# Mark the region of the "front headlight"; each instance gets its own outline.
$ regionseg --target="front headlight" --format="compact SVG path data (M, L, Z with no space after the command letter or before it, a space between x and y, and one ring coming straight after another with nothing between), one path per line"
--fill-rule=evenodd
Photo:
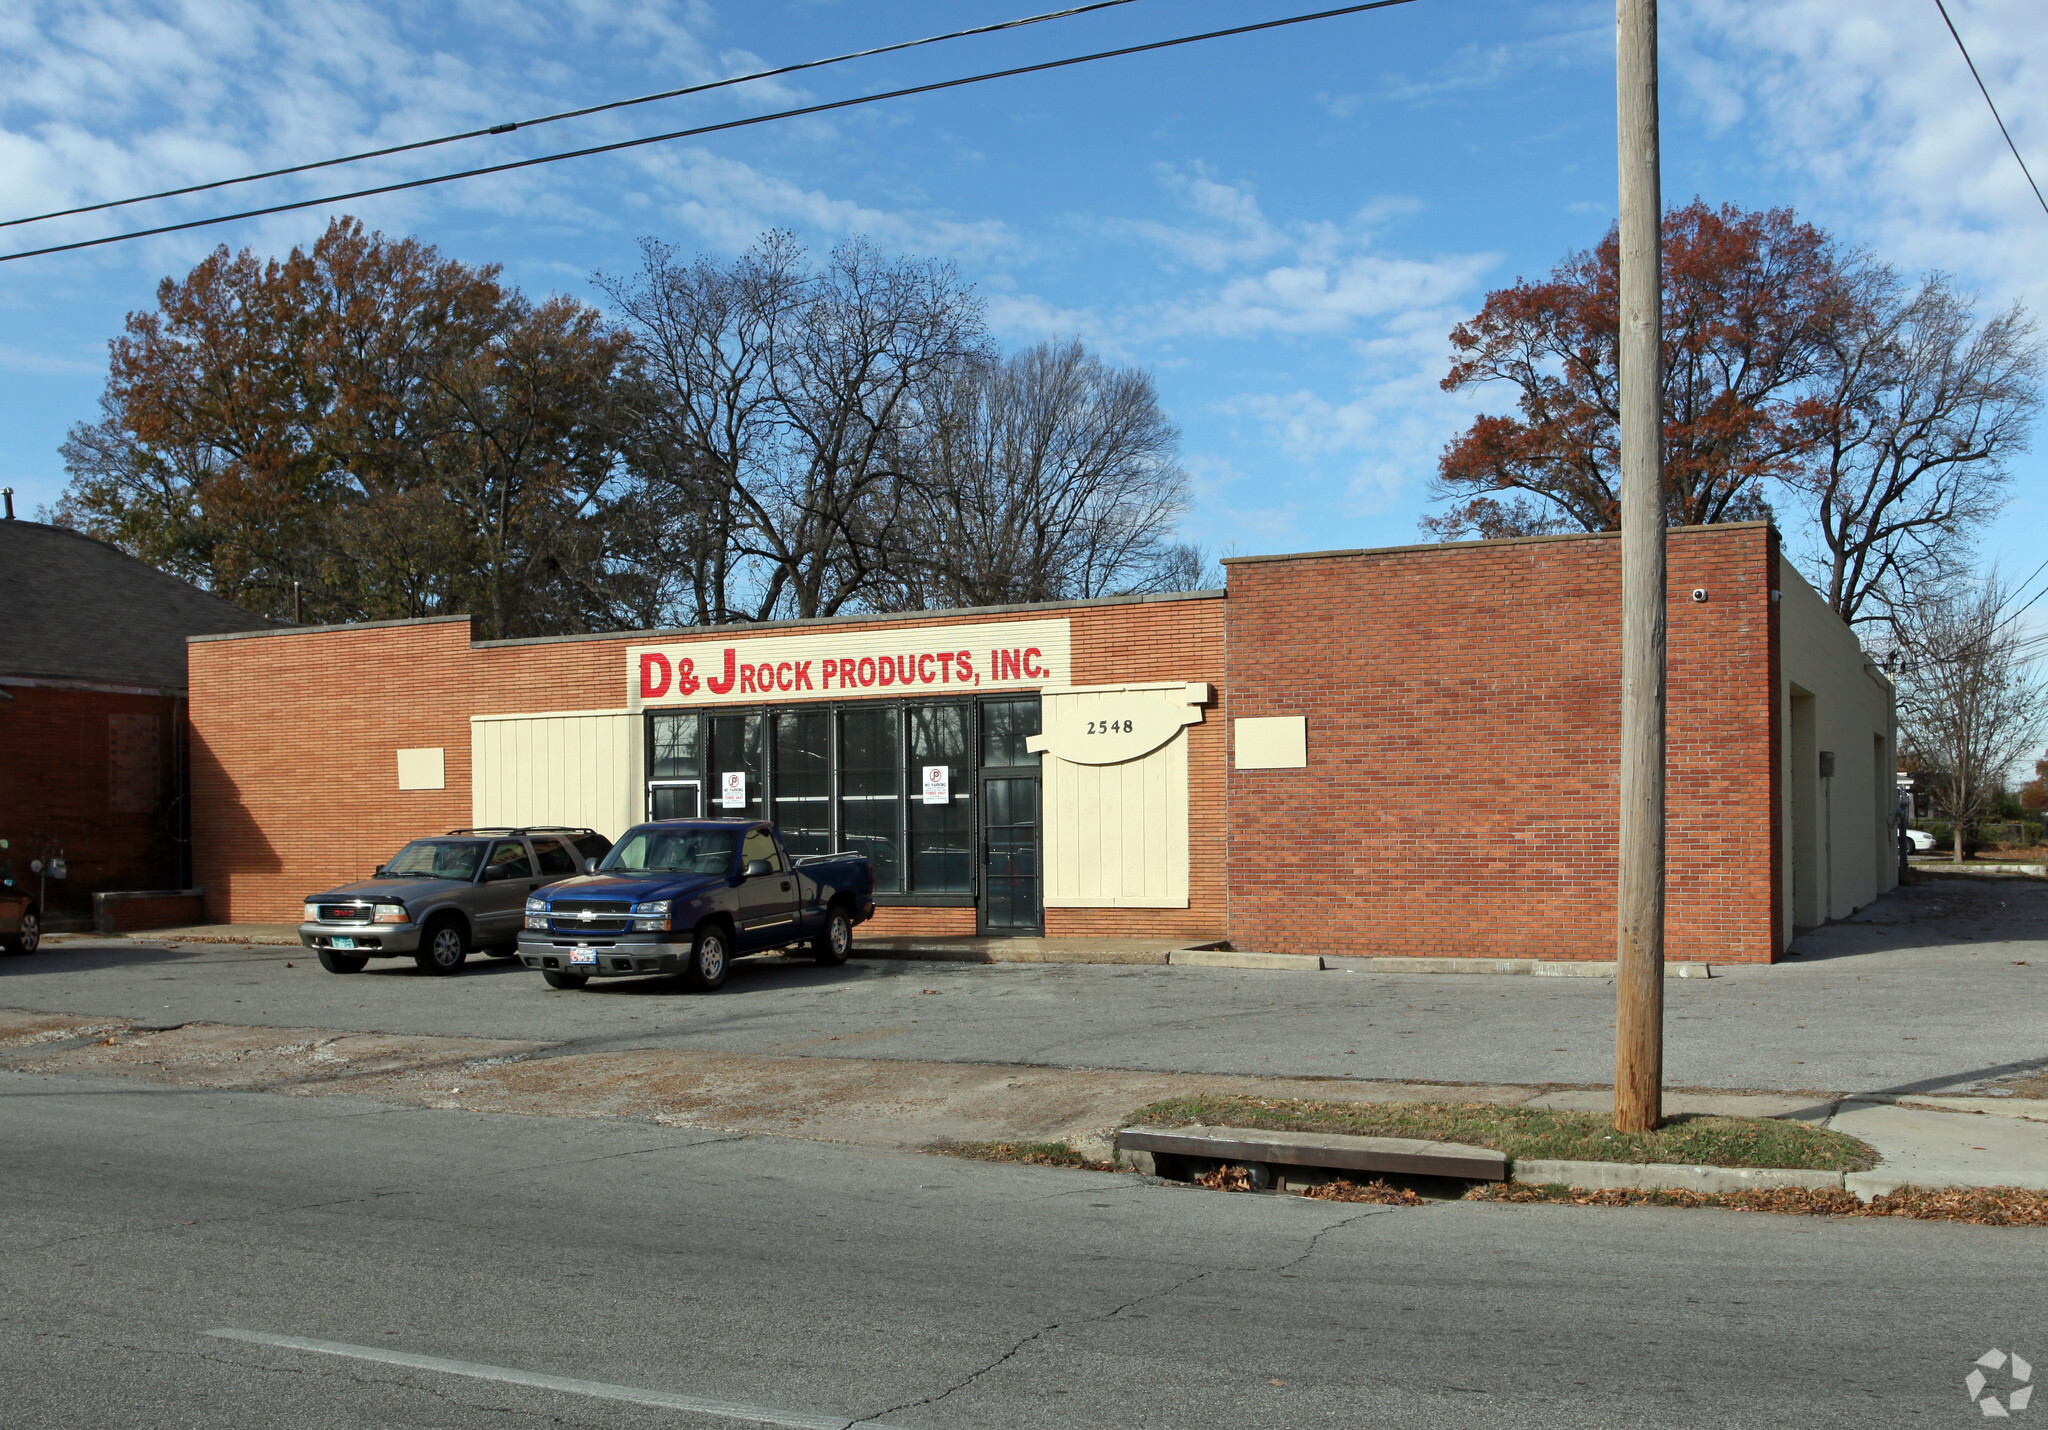
M303 907L303 921L310 922L316 922L319 918L319 906L314 903L306 903Z
M636 916L657 915L666 915L671 911L672 900L660 900L637 903L633 905L631 912Z
M381 904L374 908L373 923L384 924L402 924L408 921L407 911L403 905Z
M527 915L546 914L548 907L547 902L543 899L538 897L531 897L525 902L524 911Z

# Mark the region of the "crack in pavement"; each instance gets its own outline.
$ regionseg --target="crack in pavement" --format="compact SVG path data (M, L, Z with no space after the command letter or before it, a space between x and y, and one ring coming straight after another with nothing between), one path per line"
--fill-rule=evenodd
M388 1197L415 1195L412 1189L394 1189L306 1204L272 1208L226 1216L204 1217L190 1221L122 1229L102 1228L15 1248L20 1253L39 1251L89 1238L132 1237L225 1223L240 1225L255 1217L273 1217L337 1206L368 1202Z
M849 1430L854 1430L910 1409L935 1405L1001 1367L1032 1344L1071 1323L1057 1320L1023 1337L986 1364L934 1394L892 1405L854 1421ZM1138 1296L1107 1311L1083 1317L1071 1324L1080 1326L1110 1321L1144 1303L1172 1295L1224 1268L1213 1267L1184 1277L1168 1286ZM1392 1207L1376 1207L1349 1215L1314 1232L1302 1254L1266 1271L1270 1275L1280 1275L1294 1268L1313 1255L1326 1235L1362 1220L1396 1210Z

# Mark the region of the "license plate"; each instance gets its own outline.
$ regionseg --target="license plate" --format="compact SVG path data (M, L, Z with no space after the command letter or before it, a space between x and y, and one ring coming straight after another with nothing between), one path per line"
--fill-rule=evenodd
M336 949L352 949L356 947L356 942L354 938L350 937L336 936L331 939L331 946Z
M597 954L595 948L578 948L571 950L569 961L572 965L579 964L595 964Z

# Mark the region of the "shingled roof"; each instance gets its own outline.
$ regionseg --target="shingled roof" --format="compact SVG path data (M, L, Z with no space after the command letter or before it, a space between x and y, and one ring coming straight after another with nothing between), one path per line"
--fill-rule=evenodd
M186 638L191 635L256 629L272 625L267 619L229 604L97 540L68 529L23 520L0 520L0 677L78 680L182 690L187 686Z

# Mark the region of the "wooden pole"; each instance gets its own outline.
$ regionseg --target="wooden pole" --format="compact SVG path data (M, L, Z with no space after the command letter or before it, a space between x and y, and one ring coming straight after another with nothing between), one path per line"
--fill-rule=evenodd
M1617 0L1619 203L1619 384L1621 469L1622 655L1615 1126L1622 1132L1650 1131L1661 1121L1665 848L1665 512L1661 441L1661 201L1659 164L1656 0Z

